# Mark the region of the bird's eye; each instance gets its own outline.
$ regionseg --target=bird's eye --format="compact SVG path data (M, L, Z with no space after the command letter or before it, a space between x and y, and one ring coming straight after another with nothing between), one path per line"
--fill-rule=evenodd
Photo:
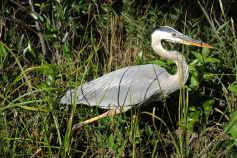
M174 33L172 33L172 36L176 36L176 34Z

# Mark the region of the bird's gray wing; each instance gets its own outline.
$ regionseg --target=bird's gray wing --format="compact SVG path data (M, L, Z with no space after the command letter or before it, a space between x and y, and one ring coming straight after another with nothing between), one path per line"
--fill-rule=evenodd
M84 84L80 87L76 88L76 91L72 90L68 91L64 97L62 98L60 103L65 104L72 104L75 94L77 94L76 98L77 104L81 103L86 104L90 106L94 106L96 105L102 108L106 109L129 108L133 105L145 102L147 100L153 97L160 98L167 93L167 86L163 86L169 84L169 78L171 75L164 69L157 65L150 64L146 65L142 65L127 67L117 70Z

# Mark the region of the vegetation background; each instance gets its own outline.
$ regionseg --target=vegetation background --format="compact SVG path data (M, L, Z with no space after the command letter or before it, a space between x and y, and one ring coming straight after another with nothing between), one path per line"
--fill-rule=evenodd
M0 128L0 157L237 157L236 143L237 139L237 123L236 102L237 91L236 60L237 56L236 33L237 2L233 0L228 1L206 0L197 1L183 0L138 1L132 0L46 0L42 1L36 0L21 1L15 0L0 1ZM152 63L160 65L173 75L177 71L174 62L158 57L151 48L151 33L161 26L170 26L191 37L212 45L215 49L210 50L191 46L185 46L164 42L163 46L167 49L182 52L188 61L190 70L190 77L185 87L160 101L153 101L149 105L140 107L123 114L102 119L78 129L70 138L72 125L95 116L104 112L101 108L78 105L59 105L60 98L70 89L115 70L124 67L134 65Z

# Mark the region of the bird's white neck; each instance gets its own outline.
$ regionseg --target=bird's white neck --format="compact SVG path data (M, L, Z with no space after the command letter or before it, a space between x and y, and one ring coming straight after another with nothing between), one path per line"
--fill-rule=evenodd
M188 78L189 73L188 69L188 65L184 57L182 57L182 55L176 51L167 51L163 48L161 44L161 40L159 39L155 39L157 40L152 39L152 47L157 54L162 57L173 61L176 63L178 70L178 72L169 79L173 81L170 82L175 88L176 89L169 92L170 93L178 89L183 86L186 82Z

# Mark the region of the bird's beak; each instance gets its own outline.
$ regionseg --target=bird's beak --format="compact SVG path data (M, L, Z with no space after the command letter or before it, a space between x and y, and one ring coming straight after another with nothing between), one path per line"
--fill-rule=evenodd
M203 42L201 42L197 40L191 38L187 36L183 36L185 37L182 37L182 39L184 43L185 44L194 45L200 47L213 48L211 49L215 48Z

